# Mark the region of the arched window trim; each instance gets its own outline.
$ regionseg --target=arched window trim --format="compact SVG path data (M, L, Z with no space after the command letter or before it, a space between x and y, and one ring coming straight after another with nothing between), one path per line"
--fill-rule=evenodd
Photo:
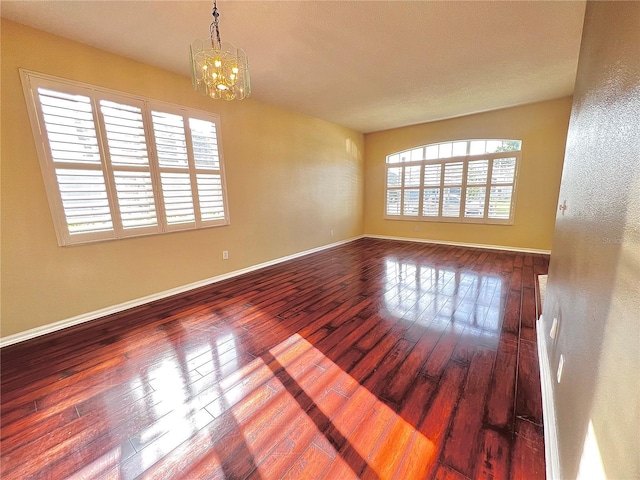
M519 168L521 162L522 140L490 139L465 139L435 143L414 147L387 155L386 162L384 219L396 220L512 225L514 217Z

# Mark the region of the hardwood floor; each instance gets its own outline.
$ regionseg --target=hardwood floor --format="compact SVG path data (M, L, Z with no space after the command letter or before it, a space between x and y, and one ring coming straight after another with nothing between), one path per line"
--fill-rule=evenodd
M547 272L548 258L544 256L371 239L360 240L6 348L1 350L1 475L3 479L49 478L328 479L532 479L545 478L541 396L535 336L536 301L533 278Z

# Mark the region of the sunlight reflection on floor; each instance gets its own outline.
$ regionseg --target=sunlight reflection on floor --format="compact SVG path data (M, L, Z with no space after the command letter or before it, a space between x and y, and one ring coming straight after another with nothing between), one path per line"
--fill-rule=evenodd
M278 470L278 462L283 469L293 464L287 474L293 479L303 466L307 477L310 472L324 473L324 478L330 479L354 477L353 469L358 470L364 465L365 473L374 474L381 479L392 478L403 459L406 445L411 443L412 453L409 458L421 458L421 462L409 462L405 478L417 478L434 452L434 445L411 425L359 384L322 353L297 333L270 351L278 364L283 366L287 376L292 380L295 386L279 384L275 388L279 396L285 399L284 410L278 419L265 427L269 432L261 437L269 438L269 445L276 445L269 453L262 442L255 442L255 438L247 438L247 445L258 463L264 456L264 463L257 466L260 473L272 477ZM321 434L315 422L329 420L338 433L335 437L344 441L339 453L331 441ZM308 396L311 401L311 408L305 413L300 405L307 405L299 398ZM321 413L312 419L310 413L314 405ZM291 462L291 455L300 455L297 461ZM323 472L330 463L330 471Z

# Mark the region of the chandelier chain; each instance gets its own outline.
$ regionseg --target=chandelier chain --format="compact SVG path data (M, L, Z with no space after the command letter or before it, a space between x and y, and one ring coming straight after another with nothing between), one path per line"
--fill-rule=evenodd
M219 49L221 46L221 42L219 28L219 17L220 15L217 8L217 0L214 0L213 5L212 15L214 19L210 26L210 37L213 46L214 44L214 40L213 36L215 30L217 45Z

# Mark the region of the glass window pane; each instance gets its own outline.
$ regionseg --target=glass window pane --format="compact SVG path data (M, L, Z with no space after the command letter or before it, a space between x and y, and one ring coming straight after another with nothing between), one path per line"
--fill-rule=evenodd
M462 184L463 162L457 162L453 163L449 163L445 164L444 183L446 185L458 185Z
M439 212L439 208L440 190L438 187L433 189L425 189L423 196L423 216L438 216Z
M439 158L450 158L452 155L452 144L450 143L444 143L439 145Z
M498 149L502 147L502 141L500 140L489 140L485 143L487 143L486 149L487 153L494 153L500 150Z
M414 161L419 161L424 159L424 148L418 148L411 151L411 160Z
M427 146L426 151L426 159L429 160L438 159L438 151L439 149L438 145L430 145L432 146Z
M404 191L403 215L408 216L418 216L419 208L419 195L420 191L417 189L408 189Z
M393 167L387 169L387 187L401 187L401 177L402 167Z
M433 164L429 165L424 165L424 186L439 186L441 181L441 172L442 164Z
M470 218L481 218L484 216L484 212L486 192L486 187L468 187L466 191L465 210L465 217Z
M459 217L460 215L461 187L455 188L443 188L443 195L442 216L447 217Z
M421 166L405 166L404 186L409 187L420 186L420 176Z
M407 152L403 152L399 154L400 156L400 161L402 162L406 162L410 161L410 153L408 150Z
M496 187L491 187L490 192L488 213L488 217L492 219L510 219L510 211L512 192L513 186L494 186Z
M400 159L399 154L395 154L387 157L387 163L399 163Z
M486 153L486 141L484 140L475 140L470 142L470 155L480 155Z
M454 142L452 148L452 154L454 157L457 156L466 156L467 154L467 142L465 141L463 142Z
M515 173L516 159L514 158L504 158L502 159L496 159L493 161L492 178L491 180L492 184L501 183L513 183Z
M517 140L504 140L501 146L497 151L501 152L514 151L520 151L521 149L521 141Z
M400 190L388 190L387 194L386 215L400 215Z
M467 184L486 184L488 175L488 160L479 160L477 161L471 161L468 163L467 178Z

